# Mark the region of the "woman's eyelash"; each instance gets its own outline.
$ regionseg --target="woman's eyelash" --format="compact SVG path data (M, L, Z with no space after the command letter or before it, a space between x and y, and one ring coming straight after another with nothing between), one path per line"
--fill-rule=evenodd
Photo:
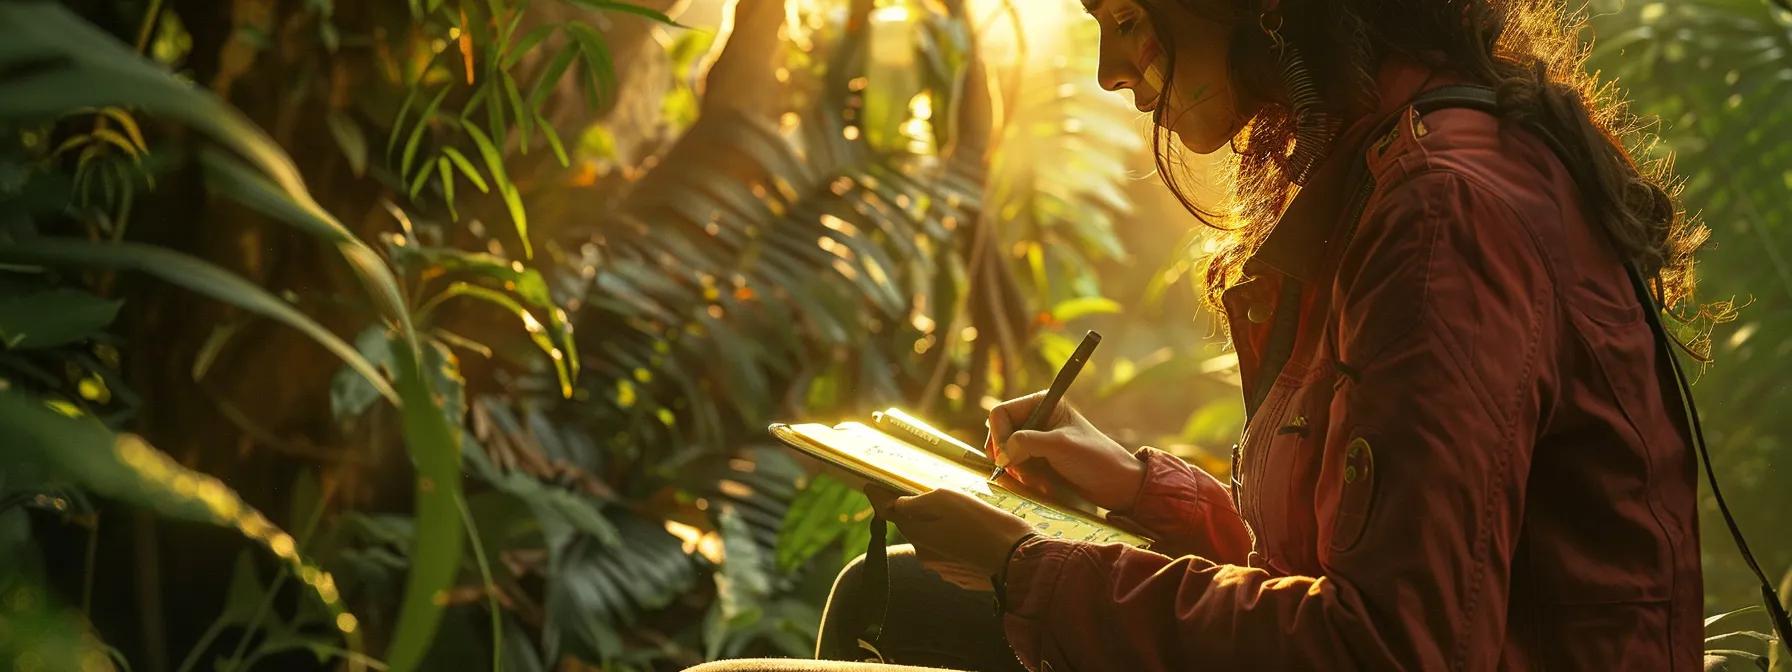
M1131 33L1138 23L1137 19L1131 18L1127 18L1116 21L1116 29L1119 34L1124 35Z

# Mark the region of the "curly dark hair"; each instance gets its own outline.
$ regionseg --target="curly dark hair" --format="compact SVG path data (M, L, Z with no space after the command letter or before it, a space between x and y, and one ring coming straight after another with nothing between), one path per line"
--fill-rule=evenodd
M1280 33L1302 50L1325 103L1347 123L1378 108L1375 75L1386 58L1398 56L1496 88L1501 119L1542 129L1560 142L1564 162L1573 167L1589 216L1598 221L1619 253L1653 281L1659 298L1671 308L1692 295L1694 254L1709 233L1681 209L1669 158L1637 161L1650 152L1654 139L1611 84L1603 84L1583 67L1589 48L1583 43L1584 13L1569 11L1560 0L1282 0L1277 10L1284 18ZM1163 26L1166 2L1233 27L1229 65L1237 97L1264 102L1262 108L1231 141L1235 154L1230 175L1235 197L1228 212L1203 209L1188 197L1174 170L1181 162L1160 125L1153 143L1160 174L1180 202L1204 223L1220 231L1217 251L1206 261L1206 300L1217 308L1220 294L1242 277L1244 262L1263 240L1296 189L1284 171L1295 133L1285 93L1281 89L1269 39L1259 26L1265 0L1139 0L1156 26ZM1160 30L1157 36L1173 66L1176 35Z

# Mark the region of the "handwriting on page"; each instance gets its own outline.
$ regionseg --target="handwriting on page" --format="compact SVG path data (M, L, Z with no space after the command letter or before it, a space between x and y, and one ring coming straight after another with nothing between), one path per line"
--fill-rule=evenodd
M970 492L988 503L1014 514L1031 524L1039 534L1048 537L1095 543L1123 543L1137 545L1143 542L1140 538L1115 528L1097 524L1050 508L1000 489L985 488L980 492Z

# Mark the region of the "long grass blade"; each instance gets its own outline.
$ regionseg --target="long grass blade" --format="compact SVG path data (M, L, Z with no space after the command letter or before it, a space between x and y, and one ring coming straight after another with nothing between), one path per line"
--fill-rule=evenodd
M158 247L129 242L98 243L62 238L39 237L13 241L0 249L0 263L65 267L134 270L151 274L204 295L277 320L301 331L340 358L390 401L398 403L398 395L379 372L349 344L310 318L261 288L236 275L202 260Z

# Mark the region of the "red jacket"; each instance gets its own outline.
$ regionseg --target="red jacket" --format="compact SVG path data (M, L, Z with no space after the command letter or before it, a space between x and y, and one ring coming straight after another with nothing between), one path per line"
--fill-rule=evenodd
M1015 550L1006 569L1006 634L1017 655L1032 670L1307 669L1697 669L1702 650L1702 598L1693 460L1666 368L1618 257L1582 211L1570 175L1541 140L1483 112L1445 108L1421 118L1402 101L1446 81L1415 65L1391 65L1380 78L1385 109L1345 133L1338 146L1370 148L1323 164L1246 268L1250 278L1223 296L1251 411L1232 488L1166 454L1145 448L1147 475L1136 504L1116 516L1161 540L1153 550L1033 538ZM1344 179L1352 161L1366 161L1375 184L1353 235L1337 250L1327 245L1356 186ZM1277 355L1262 351L1280 311L1296 311L1293 345L1279 376L1261 392L1250 382ZM1384 119L1396 119L1391 134L1356 144Z

